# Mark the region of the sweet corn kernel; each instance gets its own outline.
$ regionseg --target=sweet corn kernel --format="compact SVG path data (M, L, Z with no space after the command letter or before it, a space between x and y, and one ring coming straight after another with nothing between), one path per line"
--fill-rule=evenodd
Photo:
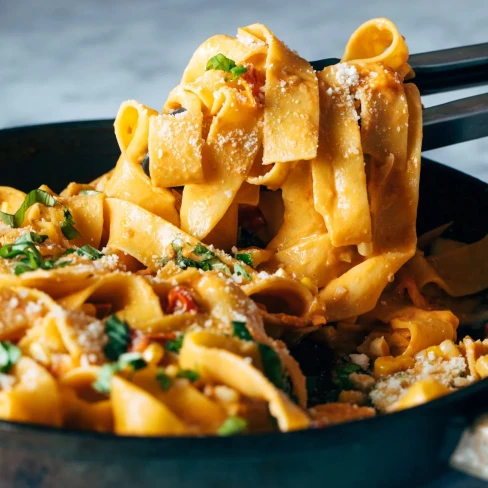
M444 395L450 392L448 388L435 380L430 378L426 378L418 381L411 386L407 390L393 407L394 411L412 407L422 404Z
M448 359L461 356L461 352L457 346L453 341L449 340L444 340L439 346L439 347L446 359Z
M314 295L318 293L318 288L316 284L308 277L305 277L300 280L300 281L303 285L309 289Z
M164 351L163 347L159 344L155 343L150 343L142 353L142 357L148 364L155 365L159 364L162 359L164 355Z
M372 356L380 357L385 356L389 356L390 354L390 349L388 344L383 336L379 337L372 340L370 346L370 352Z
M338 397L338 402L343 403L348 403L353 404L362 405L366 403L366 396L363 392L351 390L341 391Z
M484 355L477 359L475 364L475 368L476 372L480 375L481 378L484 378L488 377L488 355Z
M376 358L374 365L374 375L378 377L382 377L386 376L412 368L415 364L415 360L409 356L399 356L397 357L387 356Z

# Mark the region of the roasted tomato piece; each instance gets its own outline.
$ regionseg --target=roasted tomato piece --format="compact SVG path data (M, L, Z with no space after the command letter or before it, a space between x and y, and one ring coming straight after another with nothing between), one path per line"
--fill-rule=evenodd
M171 314L178 314L186 312L194 311L198 313L200 310L190 290L187 288L181 286L177 286L169 291L168 298L166 308L166 313Z

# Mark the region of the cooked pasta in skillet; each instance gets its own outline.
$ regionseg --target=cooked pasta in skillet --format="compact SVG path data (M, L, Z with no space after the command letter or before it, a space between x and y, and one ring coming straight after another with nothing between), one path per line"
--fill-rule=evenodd
M121 104L114 124L121 155L114 168L91 183L71 183L59 195L44 185L26 194L11 187L0 187L0 419L140 436L221 435L319 427L416 406L488 376L488 342L457 336L458 323L483 323L488 283L488 238L468 245L441 237L449 223L417 239L416 226L422 133L422 106L412 76L406 43L390 20L373 18L352 34L340 63L317 72L261 23L238 29L237 38L217 35L204 42L193 55L178 86L170 93L160 113L132 99ZM330 368L306 378L291 352L305 341L315 341L330 357Z

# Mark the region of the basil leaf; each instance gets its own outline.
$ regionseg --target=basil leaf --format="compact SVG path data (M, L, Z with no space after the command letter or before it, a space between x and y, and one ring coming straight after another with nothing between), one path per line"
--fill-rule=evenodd
M231 416L226 419L217 431L217 435L222 436L229 436L238 434L242 432L247 429L247 421L239 416Z
M183 255L183 246L180 239L176 239L171 242L172 247L176 254L176 258L175 261L176 265L183 269L187 269L189 267L193 267L206 271L213 270L222 272L230 276L230 268L224 263L211 251L199 242L192 251L193 254L204 257L204 259L200 261L194 260Z
M27 194L22 204L15 214L11 214L4 212L0 212L0 218L3 222L11 227L16 228L21 226L25 218L25 214L30 207L36 203L40 203L49 207L54 207L57 203L64 207L64 220L61 226L62 234L68 239L73 239L81 236L74 227L75 223L71 214L67 208L46 191L38 189L34 189Z
M336 371L336 375L334 379L333 378L333 383L337 385L339 389L344 390L350 390L354 388L354 386L349 378L350 374L356 372L360 371L362 368L358 364L350 363L338 368Z
M234 274L239 276L240 275L247 279L247 280L251 280L251 276L247 273L243 266L239 263L235 263L234 266Z
M162 390L164 391L168 391L171 387L173 383L173 382L172 378L165 373L163 369L158 369L156 376L156 379L160 385Z
M243 340L252 341L253 339L246 326L245 322L237 321L232 321L233 333L238 338Z
M0 212L0 218L3 222L11 227L16 228L20 227L24 220L26 211L33 205L36 203L40 203L49 207L53 207L57 202L57 200L47 192L39 189L34 189L27 194L23 202L15 214L11 214L4 212Z
M101 258L105 255L93 247L89 245L83 245L83 246L76 250L76 252L79 256L86 257L87 257L92 260L96 260Z
M247 72L247 68L240 65L236 65L235 61L226 57L223 53L219 53L208 60L206 66L206 70L223 70L221 71L232 73L233 77L232 80L237 80L243 73Z
M198 256L201 256L206 259L209 259L213 257L216 257L215 253L214 253L201 243L197 243L195 247L192 251L192 253Z
M5 374L9 372L12 366L17 363L21 355L21 350L16 346L10 342L6 341L0 341L0 372Z
M102 192L94 190L81 190L79 194L82 195L94 195L102 193Z
M249 266L253 268L254 267L251 254L249 253L237 253L236 255L235 253L235 258L243 262Z
M176 353L180 353L179 352L182 346L184 338L184 334L179 335L176 339L167 341L165 344L165 349L172 352Z
M71 214L69 210L65 206L64 215L64 220L61 225L61 230L64 236L69 240L75 239L81 237L80 233L74 227L75 223L74 219Z
M228 58L223 54L219 53L208 60L206 66L206 70L221 70L227 72L231 72L232 69L236 67L236 62Z
M233 76L232 80L234 81L240 77L243 74L247 72L247 68L239 65L232 68L231 67L230 74L231 72Z
M15 241L15 244L26 243L43 243L49 237L46 235L40 235L34 232L29 231L24 234Z
M130 329L127 323L119 320L116 315L111 315L105 322L105 332L108 337L108 341L104 348L104 353L106 357L114 361L118 359L120 355L126 352L129 346L131 340L130 335Z
M260 352L263 369L265 376L278 388L283 390L285 386L283 366L280 358L278 354L274 349L269 346L265 344L259 343L258 346Z
M195 371L191 370L179 370L176 375L177 378L185 378L189 380L190 382L194 382L198 380L200 377L199 373Z

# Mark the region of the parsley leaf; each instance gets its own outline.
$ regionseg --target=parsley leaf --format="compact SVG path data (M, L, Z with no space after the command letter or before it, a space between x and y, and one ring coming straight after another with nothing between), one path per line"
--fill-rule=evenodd
M353 385L349 377L351 373L357 372L363 369L359 365L352 363L344 365L336 370L336 376L332 381L337 385L339 389L344 390L349 390L353 389Z
M5 212L0 212L0 218L3 222L11 227L16 228L21 226L25 218L25 214L30 207L36 203L40 203L49 207L53 207L57 204L61 205L64 209L64 220L61 225L61 229L64 236L68 239L74 239L80 236L79 232L74 228L75 222L70 212L66 206L62 204L46 191L38 189L34 189L27 194L22 204L14 214L10 214Z
M179 370L176 375L177 378L185 378L189 380L190 382L194 382L198 380L200 377L199 373L197 371L182 369L184 370Z
M156 379L160 385L162 390L164 391L168 391L171 387L173 383L173 381L171 377L167 375L163 369L159 368L156 375Z
M86 257L92 260L96 260L101 258L105 255L93 247L89 245L83 245L83 246L76 250L76 252L79 256Z
M119 320L116 315L111 315L105 322L105 332L108 337L108 341L104 348L104 352L105 356L113 361L117 360L121 355L127 351L131 340L130 335L130 329L127 323Z
M253 339L246 326L245 322L237 321L232 321L233 333L238 338L243 340L252 341Z
M226 419L222 424L217 431L217 435L222 436L229 436L241 433L242 432L247 429L247 421L241 417L237 416L231 416Z
M179 335L176 339L167 341L165 344L165 349L172 352L176 353L180 353L179 352L182 346L184 338L184 334Z
M244 277L245 279L250 280L251 280L251 277L240 263L235 263L234 266L234 274L239 276L240 275Z
M21 355L21 350L16 346L10 342L4 341L0 341L0 372L5 374L9 372L12 366L17 363Z
M249 266L253 268L254 267L251 254L249 253L237 253L236 255L235 253L235 258L243 262Z
M232 80L236 80L243 74L247 72L247 68L240 65L236 65L235 61L228 58L223 54L219 53L208 60L206 66L206 70L220 70L231 73L233 76Z

